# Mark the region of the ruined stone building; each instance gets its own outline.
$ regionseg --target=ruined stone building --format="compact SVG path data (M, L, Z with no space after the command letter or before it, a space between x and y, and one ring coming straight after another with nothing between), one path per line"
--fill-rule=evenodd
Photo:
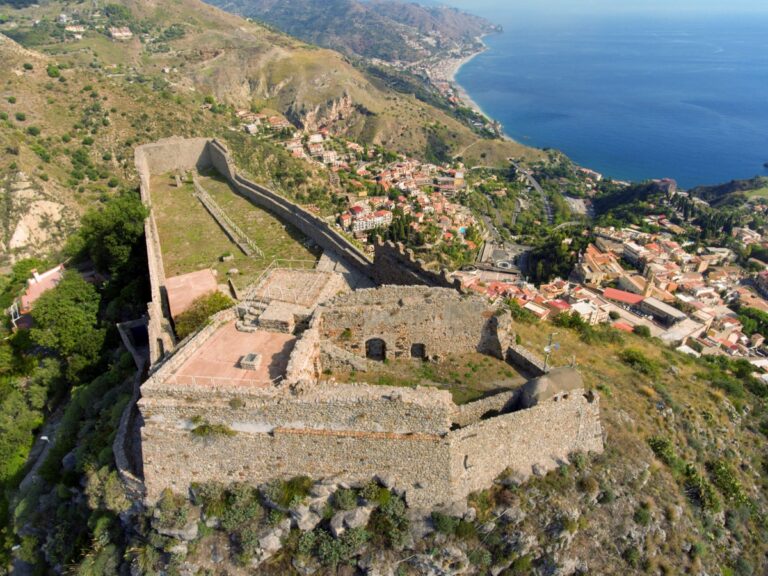
M460 501L473 491L486 488L507 469L525 477L535 468L554 469L576 451L603 451L598 397L585 389L576 369L564 368L546 372L529 357L525 367L533 379L472 402L456 404L449 390L433 386L406 387L371 384L362 375L392 363L439 363L467 353L515 363L522 353L514 344L514 325L509 315L492 308L480 297L460 294L443 275L419 275L422 285L389 285L382 269L371 274L372 265L326 223L313 230L310 217L283 205L305 233L380 286L357 290L339 271L273 269L233 309L217 314L207 326L179 346L173 338L164 304L161 251L150 215L147 225L153 288L149 336L156 342L151 373L142 387L139 408L144 421L141 436L147 502L155 502L165 488L184 494L191 483L208 481L257 483L300 475L358 483L383 476L403 491L410 506L429 508ZM159 144L138 153L144 199L150 204L149 172L194 168L213 163L231 181L252 191L260 188L243 184L219 143L195 140ZM407 268L418 266L403 250L389 251L387 265L396 267L398 254ZM273 200L253 202L266 207ZM404 284L402 270L395 282ZM347 374L343 382L334 375Z

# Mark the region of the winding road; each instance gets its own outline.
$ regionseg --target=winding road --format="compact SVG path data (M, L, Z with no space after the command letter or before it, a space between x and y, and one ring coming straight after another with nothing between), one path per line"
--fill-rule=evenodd
M517 171L525 176L529 184L539 195L544 206L546 220L549 225L554 224L554 214L549 200L545 192L538 182L533 176L530 170L521 167L516 161L509 159L510 163L514 166Z

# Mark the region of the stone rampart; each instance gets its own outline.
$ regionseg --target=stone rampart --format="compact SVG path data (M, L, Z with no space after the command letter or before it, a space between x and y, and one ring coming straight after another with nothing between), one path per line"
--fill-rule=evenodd
M596 395L587 396L581 389L556 400L549 401L527 410L522 410L490 418L450 433L447 438L450 446L452 493L458 497L486 488L501 474L508 469L521 478L527 478L536 469L540 472L549 471L568 461L569 455L575 452L603 452L602 432L599 415L599 401Z
M428 270L424 261L416 258L412 250L405 248L403 244L383 241L379 239L374 246L374 259L375 265L372 271L372 278L382 285L419 285L450 288L461 291L461 281L450 277L449 272L444 269L438 272Z
M363 483L378 475L391 477L406 491L409 504L422 507L449 502L451 498L449 473L450 459L445 439L438 436L409 434L345 432L281 429L268 433L238 433L232 437L197 439L188 431L169 428L150 427L142 429L148 502L156 502L165 487L184 494L192 482L216 481L225 483L238 482L258 483L277 478L287 479L299 475L309 475L315 478L336 478L353 483Z
M269 189L245 178L238 173L224 145L215 139L209 142L208 153L211 165L228 180L235 190L258 206L265 209L296 228L319 245L322 249L335 252L356 269L367 276L371 276L371 262L348 240L328 222Z
M514 344L509 344L506 350L506 360L511 364L521 369L533 377L541 376L549 372L544 360L526 348L522 346Z
M236 405L225 396L170 398L147 397L140 402L147 422L143 432L145 482L150 503L167 487L183 492L190 483L211 480L224 482L245 481L256 483L305 474L318 478L335 477L350 482L364 482L376 475L388 475L405 493L410 506L433 507L461 500L472 492L489 486L508 469L523 479L536 471L547 471L566 461L571 453L582 451L603 451L597 396L586 397L582 390L527 410L491 417L454 431L449 431L449 402L437 422L440 404L430 407L423 396L428 390L405 391L419 393L421 404L410 404L397 397L385 401L387 392L376 401L360 401L354 394L371 395L370 386L344 385L307 396L276 398L240 397ZM232 437L200 438L191 433L193 416L229 426L235 433Z

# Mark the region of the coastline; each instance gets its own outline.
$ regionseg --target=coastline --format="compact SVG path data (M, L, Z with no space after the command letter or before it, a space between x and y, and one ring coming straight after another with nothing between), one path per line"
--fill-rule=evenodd
M485 52L489 49L483 41L483 48L475 53L460 60L457 60L450 73L449 81L454 85L456 94L459 100L464 104L489 119L494 121L469 94L465 88L458 82L457 77L462 68L478 56Z
M453 87L457 98L460 102L485 118L495 126L501 139L518 144L523 144L509 136L504 130L503 124L485 111L471 96L464 86L457 80L457 76L463 67L477 57L490 49L483 39L492 34L486 34L477 39L482 44L483 48L472 54L460 59L447 61L447 63L450 67L450 74L448 80Z

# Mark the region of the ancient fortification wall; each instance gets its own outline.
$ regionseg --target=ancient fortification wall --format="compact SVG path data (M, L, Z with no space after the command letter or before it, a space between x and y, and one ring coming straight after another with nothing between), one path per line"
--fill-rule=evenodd
M215 140L209 142L207 151L211 165L228 180L240 194L295 227L325 250L334 252L351 265L367 276L371 276L371 262L349 241L337 230L326 221L276 193L239 175L224 145Z
M445 439L432 435L350 432L323 430L278 429L270 433L238 433L233 437L220 437L213 439L196 439L187 431L153 427L142 429L148 502L155 502L165 487L184 494L191 483L205 481L258 483L276 478L289 478L299 475L309 475L315 478L335 478L353 483L364 483L377 476L387 476L396 480L398 486L407 487L407 499L410 505L425 507L451 502L450 477L450 459Z
M603 451L597 398L590 400L582 393L541 404L531 409L489 418L452 432L446 427L445 413L428 406L408 404L397 398L366 401L346 396L356 388L371 388L364 386L348 386L307 398L261 399L237 396L246 406L234 409L226 396L187 394L187 398L141 400L142 410L148 420L142 434L147 499L154 502L166 487L182 492L194 481L259 482L305 474L318 478L335 477L350 482L364 482L377 475L387 476L405 491L409 506L433 507L461 500L474 491L489 487L498 476L509 469L523 479L535 470L542 472L556 468L576 451ZM232 437L196 438L191 432L193 415L203 416L208 422L225 424L236 432Z
M568 461L569 455L575 452L603 452L603 442L599 414L599 403L597 397L591 396L589 400L582 389L531 408L490 418L450 433L447 438L450 446L452 490L455 494L468 494L488 487L501 474L508 469L522 477L528 477L535 468L540 472L549 471Z
M447 269L436 272L428 270L424 261L416 258L412 250L406 248L401 243L385 242L378 240L374 247L374 259L375 265L372 270L372 276L379 284L412 285L419 285L452 288L456 290L461 290L461 280L450 278Z
M374 338L385 343L385 358L405 358L412 357L437 359L452 354L461 354L472 351L501 357L501 341L506 340L509 325L499 326L500 320L480 297L461 295L454 290L443 288L386 286L378 289L362 290L339 296L321 307L322 320L320 324L321 337L347 352L360 357L366 357L368 344Z
M367 330L397 347L409 347L414 340L440 355L473 351L498 352L510 339L508 317L496 315L481 299L446 289L391 286L341 295L319 307L291 354L285 379L279 385L243 386L233 382L218 386L178 384L173 377L176 370L208 341L224 323L233 321L232 311L224 312L163 363L142 387L143 397L139 403L145 423L142 433L147 500L154 501L166 487L184 491L190 483L211 480L260 482L306 474L316 478L333 477L349 482L364 482L376 475L388 476L405 494L410 505L427 508L462 500L471 492L491 485L494 479L508 469L525 478L536 469L546 471L565 461L572 452L603 450L597 397L584 392L581 378L574 369L559 370L518 390L512 390L462 406L455 405L448 391L430 387L404 388L322 381L322 348L329 338L345 341L344 332L352 325L350 341ZM200 438L191 431L202 422L225 425L234 435ZM350 344L350 350L337 349L359 359L361 352ZM524 398L530 408L517 410Z
M139 177L142 202L151 209L151 176L167 173L176 170L189 170L203 165L208 161L207 152L208 140L203 138L191 139L172 138L155 143L137 147L135 151L135 164ZM166 280L158 231L154 215L151 211L145 223L145 232L152 299L148 307L148 322L150 353L150 365L159 361L167 351L172 350L176 343L171 325L165 285Z

